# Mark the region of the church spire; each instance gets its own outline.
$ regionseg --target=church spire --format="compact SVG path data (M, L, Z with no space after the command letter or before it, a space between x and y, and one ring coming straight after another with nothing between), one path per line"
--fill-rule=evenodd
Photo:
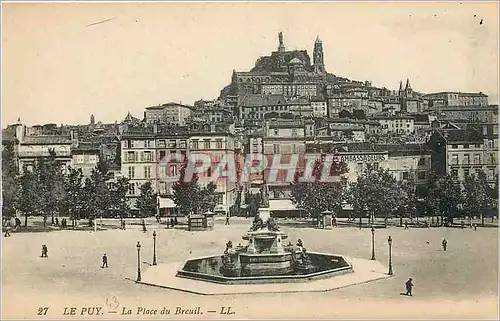
M399 86L399 90L400 92L404 90L403 89L402 80L400 80Z
M283 33L280 31L278 35L279 44L278 48L278 52L282 53L285 52L285 47L283 41Z
M406 90L411 89L411 87L408 77L407 79L405 89Z
M322 42L319 37L318 35L317 37L314 45L313 56L313 64L315 73L325 73L324 60Z

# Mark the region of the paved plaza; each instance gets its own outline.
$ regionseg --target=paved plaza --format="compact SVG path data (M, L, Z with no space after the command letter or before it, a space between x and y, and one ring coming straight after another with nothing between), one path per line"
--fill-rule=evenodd
M235 244L242 242L241 237L251 224L251 220L235 219L230 226L223 225L224 221L217 221L214 231L190 232L182 228L170 229L156 225L148 227L147 233L142 233L139 228L130 228L125 231L114 229L95 232L85 231L57 231L45 233L13 233L11 238L3 238L3 286L2 290L3 318L23 317L36 319L38 307L48 307L47 318L62 318L65 307L101 306L103 317L120 316L123 308L132 310L131 318L150 316L136 314L138 308L158 310L165 306L173 311L169 318L314 318L496 318L498 311L498 228L459 229L455 228L416 228L407 230L397 227L375 230L376 259L384 266L388 265L388 235L393 237L393 277L325 292L291 293L266 293L208 296L137 284L134 282L137 271L137 241L141 242L141 270L146 276L153 256L153 229L157 232L157 268L194 257L222 254L228 239ZM341 254L351 258L369 259L371 255L371 233L369 229L341 228L322 230L310 227L296 227L285 220L279 224L293 243L300 237L309 251ZM195 310L199 306L204 315L174 315L176 307ZM411 276L415 285L413 297L404 296L404 283ZM108 255L109 268L100 268L103 253ZM42 243L48 246L48 258L40 258ZM221 307L231 307L232 315L219 315ZM442 237L448 239L448 249L445 253L441 247ZM109 314L112 305L117 305L115 314ZM207 313L212 310L218 313Z

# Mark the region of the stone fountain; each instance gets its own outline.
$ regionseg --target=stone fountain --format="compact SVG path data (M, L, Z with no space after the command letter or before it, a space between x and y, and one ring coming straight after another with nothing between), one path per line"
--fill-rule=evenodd
M268 196L267 185L263 184L262 193L262 203L250 229L241 237L247 244L233 247L233 243L228 241L223 255L214 257L207 257L190 260L178 271L177 276L219 283L269 283L300 282L352 272L352 267L342 256L319 253L308 253L300 238L294 246L291 242L283 243L288 237L279 227L276 220L271 216Z

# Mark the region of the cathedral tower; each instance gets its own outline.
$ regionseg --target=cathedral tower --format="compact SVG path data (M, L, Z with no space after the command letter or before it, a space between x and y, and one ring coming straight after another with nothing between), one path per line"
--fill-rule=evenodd
M278 52L280 53L284 53L285 51L285 47L283 41L283 36L282 32L279 32L278 36L279 40Z
M313 55L313 60L314 72L317 73L325 73L324 60L322 42L319 38L319 35L315 41Z

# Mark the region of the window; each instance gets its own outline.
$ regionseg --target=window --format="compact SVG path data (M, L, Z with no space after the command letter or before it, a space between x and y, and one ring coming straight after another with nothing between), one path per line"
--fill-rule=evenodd
M258 149L258 145L257 144L253 144L252 147L252 152L254 153L258 153L259 152Z
M464 178L469 176L470 174L470 170L468 169L464 169Z
M362 162L358 162L357 164L356 171L358 172L362 172L363 168L363 164Z
M453 149L457 149L458 147L458 145L455 145L455 144L450 147Z
M97 155L90 155L89 158L89 163L97 163Z
M298 129L294 128L292 130L292 137L296 137L297 135L297 130Z
M379 164L380 163L376 162L372 164L373 168L373 169L377 171L379 168Z
M151 161L152 159L152 153L150 151L146 151L145 153L144 151L144 161Z
M204 143L204 149L210 149L210 140L205 140Z
M151 146L151 141L150 140L146 140L144 143L144 145L146 148L150 148Z
M468 149L469 148L469 144L464 144L463 147L464 149Z
M426 159L424 157L420 157L419 162L418 160L418 165L421 166L425 166L426 164Z
M133 183L129 183L129 194L131 195L135 195L135 184Z
M421 180L422 180L426 178L426 172L422 171L417 173L417 178Z
M279 144L273 144L273 152L276 154L280 153L280 149L279 146L280 148Z
M470 155L468 154L464 154L463 160L463 164L470 164Z
M129 166L128 171L128 177L129 179L133 179L135 176L135 168L133 166Z
M177 166L175 165L170 165L170 169L169 171L171 176L175 176L173 177L177 176L178 172L177 174Z
M279 129L274 129L274 135L277 136L279 135Z
M407 172L403 172L402 175L403 180L407 180L409 177L409 173Z
M166 151L165 150L161 150L159 153L159 156L160 160L164 159L166 155Z
M135 162L135 152L131 151L127 152L127 162Z
M481 145L479 144L475 144L475 148L481 148Z
M198 149L199 148L198 141L194 140L193 142L192 140L192 148L194 149Z
M176 148L177 144L176 145L176 140L169 140L168 146L170 147L168 148Z
M494 140L489 140L488 143L489 148L494 148Z
M221 139L217 139L216 142L216 148L218 149L222 149L222 141Z
M167 145L165 145L165 140L159 140L158 143L158 147L163 148Z
M489 169L488 172L488 178L492 180L495 179L495 173L494 169Z
M144 178L149 179L151 178L151 167L149 166L144 166Z
M186 140L180 140L179 145L180 148L186 148Z
M451 171L451 175L455 180L458 176L458 170L456 169L452 169Z
M457 165L459 164L458 155L459 154L452 154L451 157L451 164L453 165Z
M496 155L497 154L493 153L491 154L490 155L490 162L491 164L495 164L497 163L496 159Z
M79 164L83 163L84 161L84 155L77 155L76 159L76 163Z
M481 155L479 154L474 154L474 164L481 164Z
M128 140L128 148L134 148L134 141L130 140Z

